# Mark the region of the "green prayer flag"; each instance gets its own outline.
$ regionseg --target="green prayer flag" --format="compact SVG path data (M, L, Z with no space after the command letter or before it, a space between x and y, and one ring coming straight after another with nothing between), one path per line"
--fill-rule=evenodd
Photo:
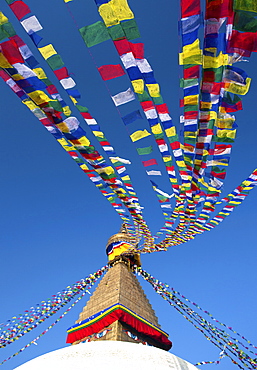
M137 148L137 151L139 155L145 155L150 154L153 150L152 146L148 146L148 147L141 148Z
M215 136L212 137L212 142L217 142L228 143L232 143L236 140L228 137L219 137L215 135Z
M48 64L52 70L56 70L61 68L65 65L64 64L60 55L58 54L56 54L52 56L46 60Z
M197 85L198 83L198 79L196 78L183 80L185 79L181 78L180 81L180 87L182 88L186 88Z
M236 10L241 10L251 12L257 12L257 1L255 0L234 0L233 4L233 8L236 12Z
M108 31L110 36L113 41L125 38L125 34L123 30L123 29L120 24L118 24L108 28Z
M7 33L8 37L11 37L16 35L16 33L11 23L9 22L6 23L2 25L2 29Z
M165 138L164 137L164 133L159 133L161 134L153 134L155 139L157 140Z
M143 93L144 94L136 94L138 98L139 102L150 101L151 99L149 95L145 90Z
M53 83L47 78L45 79L40 80L43 82L48 86L53 85Z
M159 105L164 103L163 100L162 96L158 97L152 97L152 99L155 105Z
M127 20L121 23L121 25L125 34L125 35L128 40L132 40L140 37L140 35L135 19L129 19L131 20Z
M85 43L86 43L87 47L91 47L110 39L110 36L106 27L103 22L99 21L95 23L88 26L85 26L79 29L79 31Z
M8 38L8 35L5 31L1 25L0 27L0 41L5 40L3 39Z
M253 16L242 11L237 11L236 13L235 11L234 21L233 25L236 30L244 32L256 32L257 30L257 19Z
M5 0L7 4L11 4L16 0Z
M198 105L187 105L189 106L184 106L184 110L185 112L198 111Z
M80 111L78 112L84 113L88 112L88 108L80 105L78 104L76 104L76 108Z
M55 111L62 112L63 112L63 109L59 101L57 100L52 100L54 101L49 101L48 105L49 103L49 107L50 105Z

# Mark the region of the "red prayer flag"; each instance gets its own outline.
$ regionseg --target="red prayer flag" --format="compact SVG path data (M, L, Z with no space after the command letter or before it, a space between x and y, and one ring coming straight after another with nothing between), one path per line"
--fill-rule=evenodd
M14 40L17 46L17 47L21 47L25 45L24 41L17 35L15 35L13 36L8 39L13 40Z
M229 42L228 49L228 53L240 50L251 52L256 52L257 50L257 34L253 32L246 32L242 33L235 30L233 30L231 38Z
M69 76L69 75L68 71L66 67L63 67L63 68L53 71L56 76L58 79L59 80L66 78L70 77Z
M120 56L127 53L131 52L130 44L128 40L126 39L120 39L122 40L118 40L114 41L115 46L117 51Z
M136 59L143 59L144 57L144 44L142 43L135 43L129 42L131 50L133 54Z
M10 64L20 63L24 63L24 60L14 40L11 40L1 43L2 52Z
M169 112L168 108L166 104L158 104L160 105L156 105L157 112L160 114L169 113Z
M101 76L104 81L119 77L124 75L125 73L121 65L119 64L117 65L105 65L98 68L99 72Z
M232 16L233 12L233 5L231 0L207 0L205 20L206 19L215 18L217 19Z
M25 16L31 12L30 8L22 1L15 1L14 3L10 4L9 5L11 9L15 15L18 19L19 20L23 18Z
M183 75L184 77L184 79L188 79L199 78L199 73L200 69L198 65L197 66L193 66L189 68L184 69Z
M145 102L140 102L140 104L143 110L146 111L152 109L154 109L154 106L152 101L143 101Z
M181 6L182 18L189 17L193 15L201 14L200 13L200 0L181 0Z
M5 71L0 69L0 76L5 82L10 79L10 77Z
M143 161L142 162L143 166L146 167L154 165L157 165L157 163L155 159L149 159L151 160Z
M58 94L58 91L54 85L49 85L46 89L50 95Z
M80 112L80 114L81 114L83 118L88 119L92 119L93 118L90 113L86 112Z

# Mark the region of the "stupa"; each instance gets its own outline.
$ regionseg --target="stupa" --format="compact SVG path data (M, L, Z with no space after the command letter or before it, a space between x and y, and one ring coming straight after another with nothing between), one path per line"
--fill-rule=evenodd
M137 279L133 273L133 266L142 264L134 242L123 225L120 232L109 238L106 249L110 268L99 284L95 291L81 313L75 324L68 329L67 342L71 345L35 358L16 368L18 370L58 370L83 370L103 368L110 369L130 369L134 367L150 370L164 369L183 370L196 370L195 366L167 351L173 346L166 333L162 330L154 311Z

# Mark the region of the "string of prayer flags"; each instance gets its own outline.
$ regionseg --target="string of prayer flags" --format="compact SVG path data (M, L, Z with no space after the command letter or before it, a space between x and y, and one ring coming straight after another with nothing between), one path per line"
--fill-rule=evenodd
M77 104L76 99L80 97L79 92L75 89L71 88L75 86L75 81L68 75L68 71L64 66L60 56L56 52L52 44L48 44L40 50L41 54L45 57L47 62L54 71L61 84L68 92L74 104ZM81 107L80 112L83 117L87 122L93 133L105 151L114 154L114 150L104 136L103 132L95 126L91 125L96 123L87 110ZM103 170L99 171L101 176L95 176L94 174L90 174L87 168L83 164L79 166L83 170L99 189L102 193L102 189L107 186L100 182L99 179L104 181L109 186L113 187L118 180L115 180L113 173L107 173L107 167ZM122 201L127 208L130 208L130 212L135 221L140 223L140 227L144 230L146 239L148 239L147 244L151 244L151 235L145 224L141 216L135 214L133 209L140 206L134 203L132 209L132 203L127 202L127 197L129 200L131 196L125 197L124 192L123 188L122 191L118 188L115 192L122 198ZM60 97L59 96L57 89L52 85L47 88L52 95ZM71 114L68 106L65 106L64 102L60 100L62 104L63 110L67 115ZM124 210L117 209L114 204L110 199L108 199L118 213L124 213ZM58 59L54 60L62 62L55 68L53 61L54 57ZM98 163L101 161L101 156L97 154L94 157L94 161L97 157ZM65 131L65 125L59 122L59 128ZM122 173L127 169L123 169L116 167L118 173ZM89 149L91 154L86 156L86 160L90 157L92 157L93 149ZM83 143L90 144L84 134ZM134 190L130 183L129 185L129 189ZM66 136L72 133L65 133ZM71 157L77 160L75 156ZM80 130L76 130L78 134ZM79 133L80 137L83 133ZM80 138L76 135L76 139ZM67 146L63 146L65 150ZM52 64L48 62L52 62ZM70 152L69 148L68 152Z
M101 76L104 81L119 77L124 75L125 73L121 65L119 64L117 65L105 65L98 68L98 70Z
M252 369L257 366L256 354L248 346L249 341L248 341L238 333L232 330L232 331L248 342L246 345L237 339L233 337L224 331L224 326L230 329L227 325L224 325L210 315L208 311L202 310L196 303L192 302L183 295L182 295L168 285L155 278L140 267L135 267L135 273L141 276L149 283L150 283L155 291L174 308L189 322L203 334L206 338L208 340L220 349L220 356L222 357L226 356L241 369L247 368ZM215 325L205 319L205 315L210 316L214 322L215 320ZM197 311L197 310L202 312L203 316ZM189 302L192 306L187 306Z
M65 317L68 312L88 293L90 292L88 291L84 292L83 292L80 297L79 297L64 311L62 315L49 326L39 335L23 347L17 352L7 358L1 362L0 361L0 365L2 365L8 361L15 357L21 353L26 349L30 347L32 344L37 345L37 341L44 335L49 332L49 330L53 328L61 319ZM71 1L73 0L69 0L67 1Z
M0 333L1 339L0 344L0 348L2 348L11 343L12 343L20 338L24 335L32 330L42 323L48 318L57 312L79 294L84 291L87 292L108 269L107 265L92 274L68 287L60 292L56 293L49 299L38 304L34 307L31 307L23 313L16 316L9 320L4 324L0 324Z

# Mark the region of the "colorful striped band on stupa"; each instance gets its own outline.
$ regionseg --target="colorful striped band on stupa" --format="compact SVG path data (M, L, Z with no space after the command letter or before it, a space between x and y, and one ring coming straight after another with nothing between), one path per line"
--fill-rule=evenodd
M118 241L110 244L108 246L106 250L107 256L108 256L108 260L109 262L113 260L116 257L122 254L131 250L134 250L135 248L134 246L126 241Z
M168 334L150 322L129 309L121 304L115 304L107 308L71 327L67 331L68 334L66 342L69 343L73 343L95 333L97 333L114 322L118 320L126 324L135 330L139 333L151 338L155 341L161 344L162 348L168 350L172 347L172 342L168 338Z

